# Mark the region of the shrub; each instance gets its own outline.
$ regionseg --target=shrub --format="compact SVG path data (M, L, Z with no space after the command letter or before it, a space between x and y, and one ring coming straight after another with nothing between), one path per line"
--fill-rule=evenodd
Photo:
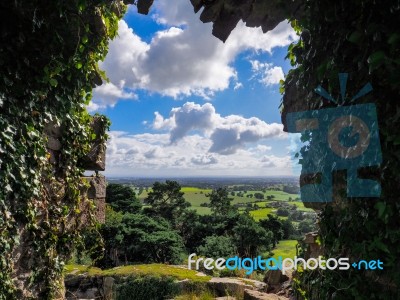
M154 300L169 299L179 294L180 289L174 278L170 277L140 276L142 277L129 277L121 283L117 284L116 289L116 300Z

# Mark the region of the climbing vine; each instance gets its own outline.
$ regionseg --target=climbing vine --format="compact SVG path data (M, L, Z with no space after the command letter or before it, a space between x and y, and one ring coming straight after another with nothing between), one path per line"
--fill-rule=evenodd
M300 34L299 41L290 46L288 56L294 68L289 73L283 85L283 121L287 112L317 109L333 106L313 92L318 85L324 86L331 95L339 95L340 89L337 74L346 72L350 75L346 97L351 98L361 87L370 82L374 88L372 93L356 100L353 104L366 103L375 103L377 108L381 144L384 160L379 168L360 168L359 175L363 178L379 179L382 186L382 194L380 198L346 198L346 172L334 174L334 182L339 188L335 190L335 203L324 206L319 216L319 232L325 257L349 257L351 261L378 259L384 262L384 270L359 270L351 268L347 271L320 270L299 272L295 281L298 294L307 299L398 299L400 286L399 249L400 234L398 230L400 223L399 187L400 153L399 144L400 110L398 99L400 92L400 35L396 26L400 17L400 3L396 1L306 1L302 17L292 20L292 25Z
M83 170L78 161L87 154L93 141L96 137L91 126L92 118L85 109L90 100L93 87L100 84L105 77L98 67L98 62L106 56L109 40L116 36L118 22L127 7L120 1L92 0L53 1L38 0L28 1L7 1L0 3L0 107L1 111L0 120L0 299L15 299L32 298L49 299L59 297L64 259L69 257L79 239L80 204L85 183L80 180ZM50 123L62 129L61 148L57 163L53 163L47 148L48 138L43 132ZM104 118L102 124L105 132L109 124ZM22 285L16 286L16 278Z

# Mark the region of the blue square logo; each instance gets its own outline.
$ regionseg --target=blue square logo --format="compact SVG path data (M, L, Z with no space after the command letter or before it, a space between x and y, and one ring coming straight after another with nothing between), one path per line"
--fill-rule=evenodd
M288 113L286 117L288 132L293 133L301 133L303 145L299 153L302 175L320 175L320 180L316 183L306 184L301 187L301 199L305 202L332 202L332 172L339 170L347 170L347 197L379 197L381 193L380 183L374 180L358 178L358 168L377 166L382 162L382 157L379 136L376 108L374 104L370 103L308 111ZM320 86L316 91L329 100L330 96Z

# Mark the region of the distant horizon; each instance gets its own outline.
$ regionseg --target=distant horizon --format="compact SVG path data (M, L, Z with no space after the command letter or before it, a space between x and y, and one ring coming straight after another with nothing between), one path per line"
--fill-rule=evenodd
M231 175L209 176L206 175L202 176L195 176L197 175L189 176L162 176L158 175L152 176L109 176L105 175L105 177L109 178L122 179L142 179L161 178L182 179L221 179L225 178L242 179L262 179L267 178L265 179L277 178L275 179L284 178L299 178L299 176L291 175L281 175L253 176L241 176Z

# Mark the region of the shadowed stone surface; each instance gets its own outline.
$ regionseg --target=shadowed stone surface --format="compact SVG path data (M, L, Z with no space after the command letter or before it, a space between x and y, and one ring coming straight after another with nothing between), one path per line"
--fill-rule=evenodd
M244 290L244 300L288 300L289 298L281 296L279 296L275 294L270 294L257 291L253 290L249 290L248 289Z

